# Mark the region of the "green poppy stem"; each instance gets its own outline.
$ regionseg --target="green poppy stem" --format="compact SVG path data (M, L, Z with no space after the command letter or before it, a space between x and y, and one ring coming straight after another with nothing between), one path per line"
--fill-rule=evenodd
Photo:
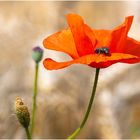
M35 119L36 107L36 103L37 91L37 87L38 87L37 83L38 79L38 75L39 63L36 63L35 66L35 74L34 85L33 98L32 109L32 113L31 126L31 137L32 137L35 125Z
M75 130L68 138L68 140L74 139L80 132L84 126L88 118L89 114L90 113L93 102L95 96L97 84L98 82L98 78L100 69L98 68L96 68L96 72L95 76L94 83L92 91L92 94L89 102L88 107L82 122L81 121L80 127Z
M28 127L26 127L25 130L26 131L27 139L31 139L31 137Z

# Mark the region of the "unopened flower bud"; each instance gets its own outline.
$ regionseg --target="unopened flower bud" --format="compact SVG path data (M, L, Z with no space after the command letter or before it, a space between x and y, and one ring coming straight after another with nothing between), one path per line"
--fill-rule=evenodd
M38 63L42 60L43 54L43 49L42 49L38 46L36 47L34 47L32 51L32 57L35 62Z
M28 127L30 123L30 116L27 106L25 106L21 98L19 97L17 97L15 103L15 109L17 117L19 121L24 128L28 128Z

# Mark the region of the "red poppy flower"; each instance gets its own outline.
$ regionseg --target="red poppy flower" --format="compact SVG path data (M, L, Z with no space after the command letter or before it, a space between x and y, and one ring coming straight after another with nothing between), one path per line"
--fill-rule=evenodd
M43 42L45 48L49 49L63 52L67 54L73 58L69 61L65 62L57 62L49 58L45 59L43 63L45 67L46 68L50 70L60 69L69 66L73 64L85 64L92 67L97 68L105 68L113 64L118 62L127 63L135 63L140 62L140 42L137 41L127 36L129 30L131 26L133 18L133 16L126 17L124 23L117 27L112 30L106 30L100 29L102 30L91 29L89 26L85 24L83 20L79 15L73 14L69 14L67 15L67 19L69 26L69 28L56 33L46 38Z

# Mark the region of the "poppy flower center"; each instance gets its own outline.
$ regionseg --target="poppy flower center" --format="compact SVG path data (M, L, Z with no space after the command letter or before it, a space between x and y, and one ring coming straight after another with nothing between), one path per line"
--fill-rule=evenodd
M101 48L96 48L95 51L96 54L103 54L107 56L111 56L110 51L108 47L99 47Z

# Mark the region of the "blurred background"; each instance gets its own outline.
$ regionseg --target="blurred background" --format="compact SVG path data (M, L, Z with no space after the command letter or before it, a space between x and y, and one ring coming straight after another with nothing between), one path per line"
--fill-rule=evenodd
M99 29L111 29L121 24L124 20L126 16L134 15L134 19L133 24L128 35L140 41L140 1L88 1L33 1L29 2L11 1L0 1L0 55L1 59L0 64L0 138L26 138L24 130L18 122L14 112L14 104L16 96L20 96L28 106L31 113L34 73L34 63L31 57L32 48L39 44L43 48L42 43L43 39L49 35L59 30L66 28L67 24L65 16L68 13L76 13L81 15L89 26ZM140 64L131 65L125 64L115 64L108 68L101 70L97 92L93 108L85 127L77 138L105 138L103 139L115 138L119 139L140 138ZM56 71L51 71L45 70L41 61L39 72L39 89L37 106L36 125L34 136L34 138L67 138L79 125L82 119L86 109L91 93L95 71L95 69L82 65L74 65L64 69ZM44 58L49 57L53 58L58 61L65 61L69 59L67 55L62 53L44 49Z

